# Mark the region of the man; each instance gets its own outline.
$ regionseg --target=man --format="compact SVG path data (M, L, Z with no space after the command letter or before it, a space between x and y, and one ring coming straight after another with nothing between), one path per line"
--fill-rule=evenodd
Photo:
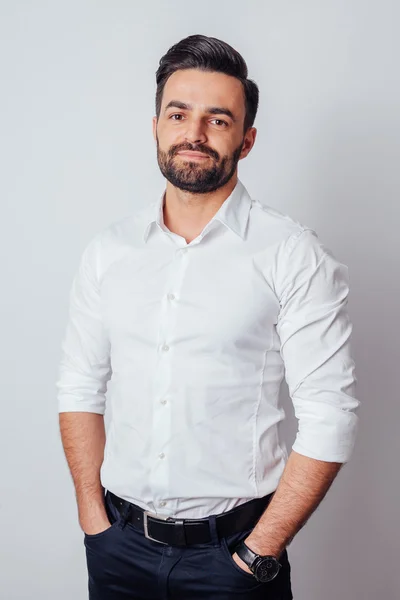
M105 227L86 247L71 289L70 312L57 385L62 440L76 491L80 525L84 533L91 600L154 599L292 599L287 546L320 503L343 463L351 457L357 428L354 363L350 351L351 324L347 313L348 271L318 239L316 232L265 204L251 198L238 176L238 162L249 154L255 142L258 87L247 76L247 65L238 52L221 40L195 34L174 45L161 60L157 75L156 116L152 122L159 166L167 182L162 194L136 213ZM285 415L277 399L284 373L300 426L289 458L276 428ZM104 423L106 393L111 416L106 441Z

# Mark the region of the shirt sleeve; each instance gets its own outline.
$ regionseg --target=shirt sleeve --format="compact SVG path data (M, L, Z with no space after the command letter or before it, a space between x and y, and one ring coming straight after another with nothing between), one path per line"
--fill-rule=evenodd
M277 273L278 291L281 307L277 323L277 330L281 344L281 354L285 367L285 377L298 421L298 430L292 450L312 458L329 462L347 462L353 451L358 423L357 409L360 403L355 396L356 379L354 362L351 355L350 342L352 327L347 310L347 302L349 290L348 267L338 261L320 241L314 229L305 228L291 236L282 250Z
M107 382L111 375L110 350L110 343L101 317L99 276L100 270L100 233L87 244L81 257L79 265L74 277L69 297L69 315L65 333L62 343L62 352L56 385L58 392L58 412L91 412L101 414L105 413Z

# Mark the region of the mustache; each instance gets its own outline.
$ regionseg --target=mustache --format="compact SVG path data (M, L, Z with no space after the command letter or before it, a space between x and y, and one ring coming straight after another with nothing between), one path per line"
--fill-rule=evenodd
M170 153L172 157L179 152L184 151L191 151L201 153L216 159L218 160L219 156L217 152L209 148L203 146L199 146L188 144L182 144L171 148Z

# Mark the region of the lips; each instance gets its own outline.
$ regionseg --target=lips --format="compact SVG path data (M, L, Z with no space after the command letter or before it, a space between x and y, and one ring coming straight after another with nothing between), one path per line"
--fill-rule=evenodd
M208 155L201 153L190 151L182 151L177 154L184 155L196 158L208 158Z

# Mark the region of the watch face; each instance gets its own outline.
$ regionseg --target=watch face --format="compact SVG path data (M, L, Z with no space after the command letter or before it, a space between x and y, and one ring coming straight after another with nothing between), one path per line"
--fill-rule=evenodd
M273 557L260 557L256 562L253 569L254 574L257 579L262 582L267 582L272 580L278 575L280 567L279 562Z

